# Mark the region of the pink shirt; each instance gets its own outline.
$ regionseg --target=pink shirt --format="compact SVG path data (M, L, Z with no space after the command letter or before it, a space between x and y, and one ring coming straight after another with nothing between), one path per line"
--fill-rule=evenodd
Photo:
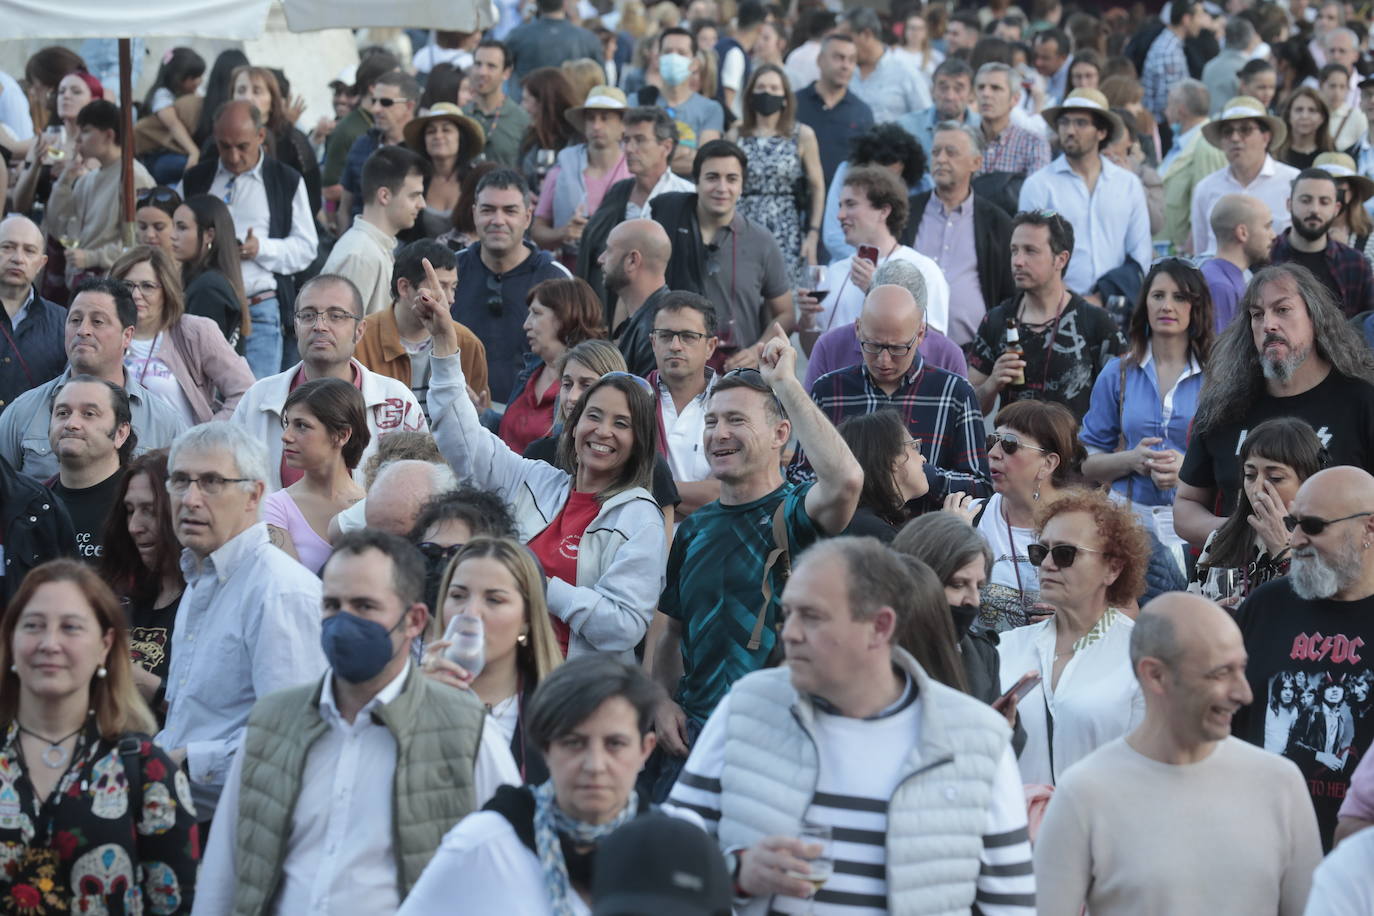
M601 178L594 178L584 173L584 181L586 189L586 201L585 214L589 217L596 211L609 187L620 180L630 177L623 152L614 167ZM561 166L554 166L546 176L534 215L552 221L554 192L561 170Z

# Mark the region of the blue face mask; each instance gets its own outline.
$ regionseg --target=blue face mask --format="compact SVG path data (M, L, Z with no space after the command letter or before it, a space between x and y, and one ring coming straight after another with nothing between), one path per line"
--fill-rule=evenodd
M334 672L347 681L354 684L364 683L378 676L396 654L389 636L406 621L406 614L389 630L377 623L341 610L323 620L321 628L321 645L326 658Z
M660 55L659 66L659 73L665 84L669 86L677 86L686 82L690 76L691 58L681 54L668 53Z
M1173 136L1176 138L1180 136L1184 133L1184 129L1181 123L1170 123L1169 126Z

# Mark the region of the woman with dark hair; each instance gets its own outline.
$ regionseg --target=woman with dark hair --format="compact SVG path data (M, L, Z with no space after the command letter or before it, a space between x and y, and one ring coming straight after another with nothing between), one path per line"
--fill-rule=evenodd
M579 133L564 116L565 112L581 103L581 99L575 99L572 85L562 71L555 67L542 67L529 72L521 83L522 89L521 105L531 118L530 126L520 144L518 152L519 168L533 188L540 188L548 172L554 164L557 152L579 141Z
M844 534L873 536L886 543L890 542L910 516L907 507L909 501L926 495L929 489L929 481L924 472L925 459L921 452L921 441L911 436L899 413L891 408L852 416L840 423L838 431L864 471L864 482L857 508Z
M358 387L336 378L321 378L303 383L288 394L282 413L282 456L286 466L303 472L303 476L293 484L263 498L262 520L267 523L270 540L317 575L332 551L327 536L332 518L367 494L351 476L371 438L367 420L367 409Z
M35 132L41 134L57 116L56 105L56 93L63 78L76 71L87 71L86 63L81 56L67 48L55 45L41 49L30 56L25 64L24 79L28 92L30 112Z
M558 360L567 349L589 339L603 339L607 337L604 321L605 309L588 283L579 278L546 280L534 286L527 295L528 313L523 326L531 352L526 368L517 378L516 385L507 399L507 407L499 427L500 436L513 451L521 453L536 439L548 434L553 425L555 404L559 391Z
M988 456L994 494L986 500L972 500L968 494L951 494L945 506L962 514L987 539L995 559L980 604L980 625L997 633L1028 624L1039 600L1039 583L1035 565L1030 562L1028 547L1034 540L1035 511L1057 499L1062 489L1079 482L1079 469L1085 453L1077 437L1077 422L1067 408L1056 402L1020 399L1001 409L996 416L996 431L987 437Z
M1310 79L1315 80L1318 73L1318 67L1308 47L1309 40L1300 34L1295 34L1287 39L1270 45L1277 78L1275 99L1288 99Z
M545 757L550 778L542 784L500 788L484 810L468 816L449 832L399 910L397 916L426 916L452 908L456 888L462 888L463 910L474 913L512 913L527 916L566 916L590 913L591 879L599 843L624 824L653 810L648 799L635 791L635 780L656 743L652 722L662 690L637 667L606 658L581 658L558 667L539 686L525 711L527 740Z
M419 102L419 109L429 109L440 103L462 105L459 101L459 91L465 76L464 69L445 62L436 65L430 72L424 84L424 89Z
M1082 471L1089 480L1110 485L1113 492L1130 502L1150 530L1167 543L1178 540L1173 531L1172 507L1183 457L1214 339L1211 294L1202 272L1183 259L1167 258L1154 264L1146 276L1128 328L1129 352L1108 361L1095 383L1079 437L1088 452Z
M548 601L561 640L567 640L570 656L604 653L627 659L645 634L661 592L667 555L664 514L648 489L657 452L657 413L654 394L645 380L623 373L610 373L593 384L571 413L559 443L558 466L518 456L500 437L484 428L467 393L451 319L436 313L425 322L435 336L430 395L432 426L439 448L461 482L500 493L512 506L520 534L540 560L549 578Z
M765 227L777 241L787 264L793 287L810 288L806 266L816 264L820 225L824 210L824 180L815 132L807 125L796 121L796 99L783 67L765 63L752 71L742 97L742 120L730 130L730 136L746 154L750 164L739 203L740 213Z
M159 184L176 184L185 170L196 165L200 158L200 150L191 133L196 125L194 119L187 123L177 105L178 99L195 97L206 70L206 62L196 51L187 47L177 47L166 51L154 80L143 101L143 115L156 121L151 126L164 136L156 146L138 150L150 172ZM197 99L194 104L197 108L204 103Z
M318 161L307 138L294 124L288 108L289 97L277 74L268 68L250 66L245 63L232 71L230 81L232 98L250 100L262 115L267 135L266 154L298 171L305 181L312 212L319 212L322 203L320 171Z
M134 683L125 616L112 592L92 569L74 560L60 559L41 565L27 575L0 622L0 724L0 795L6 799L6 815L0 822L0 848L5 849L7 867L0 871L0 896L8 913L147 912L190 913L199 845L195 811L186 774L149 736L157 726Z
M165 680L169 671L174 625L185 583L179 561L181 548L174 529L172 508L167 490L167 451L159 448L132 459L122 476L103 535L103 550L98 567L101 579L110 585L127 610L133 681L161 721Z
M141 384L179 410L189 425L231 417L240 398L255 381L246 361L233 350L211 317L186 314L177 262L162 249L139 246L124 253L111 268L111 277L126 281L138 309L138 320L124 360L126 370Z
M171 242L171 233L175 211L183 203L178 193L170 187L159 186L142 193L137 197L135 216L137 233L136 238L140 244L161 249L174 258Z
M1298 86L1286 98L1280 109L1279 116L1287 127L1287 136L1275 149L1272 155L1277 160L1301 170L1310 168L1319 154L1336 151L1330 133L1330 110L1318 91L1308 86Z
M465 249L477 240L474 216L477 185L485 175L503 167L498 162L484 161L471 166L468 170L462 182L457 203L453 206L451 228L437 237L438 241L456 252Z
M910 653L932 678L960 692L969 693L969 687L945 593L940 580L928 565L913 553L899 552L907 573L912 580L908 593L910 600L906 611L907 625L895 643Z
M875 125L852 139L849 159L839 164L829 185L822 224L822 238L832 262L855 255L854 247L845 242L838 215L839 199L849 169L864 165L880 165L897 175L912 197L931 189L932 185L926 173L927 155L917 139L895 123L886 122ZM914 226L907 226L900 238L914 237Z
M233 74L238 69L249 65L249 59L240 49L226 49L218 55L205 82L205 91L201 114L193 133L193 139L202 149L213 142L214 117L222 105L233 98Z
M424 217L437 228L452 223L455 208L461 198L462 184L472 160L481 153L485 145L485 134L480 124L451 102L440 102L404 126L405 144L431 163L432 173L426 186Z
M1264 721L1264 750L1284 756L1288 748L1291 734L1300 712L1299 691L1292 672L1280 671L1270 682L1269 696Z
M1205 541L1189 590L1219 601L1234 598L1226 603L1233 606L1264 582L1287 574L1289 566L1289 531L1283 521L1302 483L1329 463L1329 456L1312 426L1298 417L1281 417L1263 421L1250 430L1241 444L1238 460L1243 480L1234 511ZM1223 572L1233 581L1228 588L1222 588Z
M1103 59L1099 53L1091 48L1084 48L1075 54L1070 66L1069 75L1069 81L1071 89L1098 89L1103 77L1102 71Z
M197 195L186 200L175 210L171 236L172 254L181 265L187 311L213 319L230 344L241 350L241 338L251 333L251 322L243 288L239 248L230 211L223 201L211 195Z

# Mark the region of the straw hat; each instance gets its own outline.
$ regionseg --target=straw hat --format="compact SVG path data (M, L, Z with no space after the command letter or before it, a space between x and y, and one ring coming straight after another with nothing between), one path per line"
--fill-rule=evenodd
M1247 96L1239 96L1228 101L1219 115L1201 127L1204 137L1215 147L1222 148L1223 143L1221 133L1224 124L1247 120L1256 120L1262 122L1271 133L1271 140L1268 148L1271 152L1284 142L1287 136L1287 127L1281 119L1268 113L1263 104L1257 99Z
M455 125L460 133L459 162L465 165L481 153L485 145L485 131L478 122L464 113L457 105L440 101L406 124L403 130L405 144L418 153L425 154L424 133L428 125L436 121L447 121Z
M1320 154L1314 161L1313 167L1324 170L1337 179L1346 182L1359 197L1359 203L1369 200L1374 194L1374 182L1357 171L1352 157L1345 153L1332 152Z
M1063 114L1070 112L1088 112L1099 119L1099 123L1108 130L1107 145L1115 143L1125 134L1125 127L1117 115L1112 112L1105 95L1096 89L1074 89L1059 106L1043 109L1042 116L1053 131L1057 128L1057 120Z
M601 84L591 89L583 105L572 108L565 112L565 118L580 132L585 132L584 121L585 112L591 110L619 111L622 115L628 107L625 93L617 88Z

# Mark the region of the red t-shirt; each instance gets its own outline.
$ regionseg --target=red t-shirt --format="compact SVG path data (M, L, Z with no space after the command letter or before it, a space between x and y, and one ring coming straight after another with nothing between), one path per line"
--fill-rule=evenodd
M559 513L544 531L528 542L529 547L539 560L548 578L559 578L568 583L577 584L577 564L581 537L600 511L601 505L594 494L578 492L574 490ZM566 623L551 614L550 618L564 655L567 654L570 631Z
M535 370L518 397L508 405L499 425L499 436L516 454L522 454L530 443L549 434L553 425L555 401L559 392L557 381L550 383L542 394L536 391L536 386L542 374L542 370Z
M292 485L304 477L304 470L288 466L284 454L280 461L280 473L281 485L283 489ZM293 392L307 381L304 375L304 368L302 364L293 377L288 390ZM361 374L356 366L352 366L352 384L361 391Z

